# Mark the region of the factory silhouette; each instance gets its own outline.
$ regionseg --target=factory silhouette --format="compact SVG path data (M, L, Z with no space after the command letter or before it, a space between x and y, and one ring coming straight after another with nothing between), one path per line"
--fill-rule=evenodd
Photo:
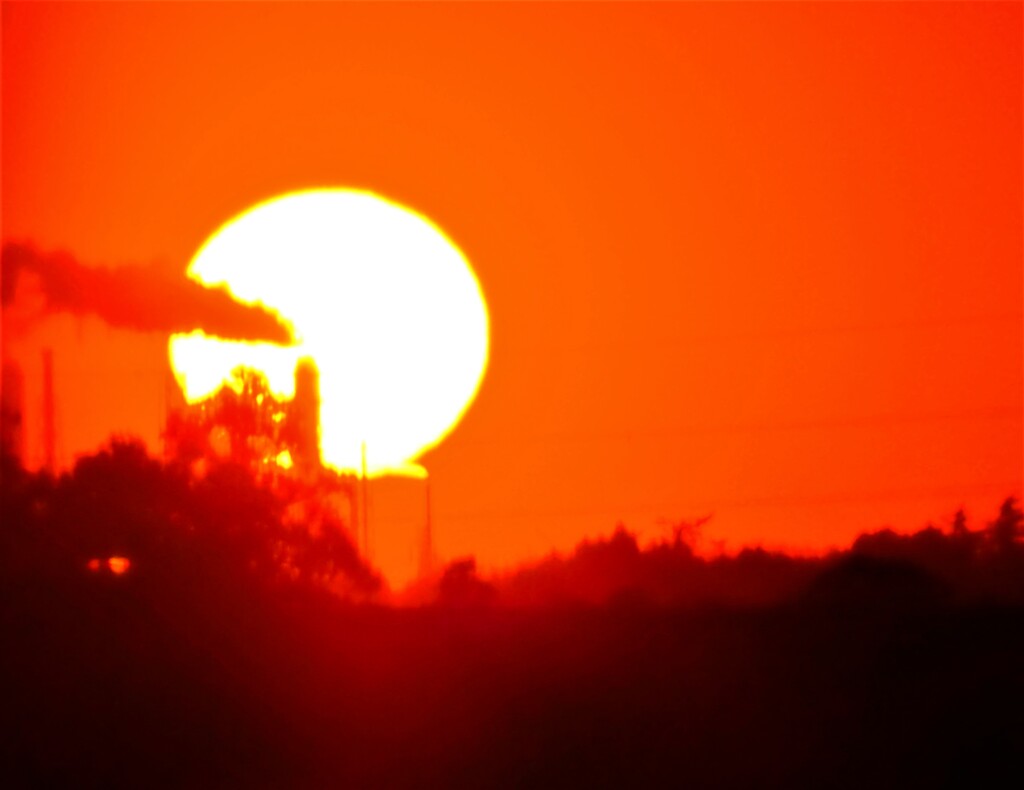
M376 497L389 517L382 522L382 533L395 526L394 506L387 510L395 485L382 487L368 478L365 468L342 475L324 467L320 456L318 373L314 361L305 357L296 365L294 398L280 401L269 390L266 380L254 371L238 368L230 385L223 386L215 395L191 406L178 396L176 405L167 412L162 432L161 462L187 464L195 477L205 475L212 463L233 463L243 466L282 497L296 497L295 485L306 486L306 495L292 507L294 517L319 525L327 512L333 529L344 530L364 557L371 556L371 498ZM25 377L15 360L5 360L1 435L4 455L24 466L35 466L51 476L68 471L68 464L60 462L55 374L53 350L44 348L41 355L42 397L34 420L26 419ZM418 575L426 575L435 569L436 558L433 546L430 504L430 479L403 481L405 499L399 502L400 527L408 540L398 549L416 558Z
M128 401L138 414L116 436L146 433L151 448L167 461L184 450L195 452L198 437L191 435L185 448L169 428L180 425L185 412L200 413L188 405L166 362L165 333L202 330L221 338L287 344L292 340L289 329L263 307L238 304L222 289L207 289L162 265L107 268L82 265L70 252L42 252L30 244L7 242L2 248L2 287L6 334L13 340L5 344L0 435L5 453L27 467L55 474L70 469L83 447L81 426L95 422L89 402L79 402L80 387L95 391L94 379L109 376L114 387L132 393ZM345 481L346 497L332 496L331 500L364 555L371 550L370 518L380 519L381 533L390 539L378 543L379 557L385 564L414 567L420 572L432 566L434 554L431 537L429 480ZM295 368L295 399L278 410L287 414L288 448L295 468L270 465L282 474L309 481L323 472L318 441L319 400L316 365L307 358ZM104 339L102 327L126 328L157 340L152 352L134 362L148 367L135 384L130 364L122 371L83 365L87 345ZM234 448L226 449L227 426L210 424L202 438L211 454L254 461L240 427L234 428ZM63 318L70 330L56 336L44 333L34 341L31 334L49 317ZM105 441L92 425L93 440L83 445L93 452ZM260 425L265 440L283 426ZM364 470L353 470L355 477L367 478ZM68 435L72 426L78 433L71 439Z

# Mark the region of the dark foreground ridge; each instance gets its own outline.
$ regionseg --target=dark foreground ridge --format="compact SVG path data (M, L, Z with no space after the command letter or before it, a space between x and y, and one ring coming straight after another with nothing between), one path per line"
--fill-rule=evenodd
M5 466L0 590L3 780L9 787L925 787L998 786L997 777L1018 775L1024 732L1024 607L1021 603L1020 510L1012 499L985 529L971 531L959 517L949 531L865 535L849 552L811 562L757 552L714 560L696 558L681 537L642 551L627 531L504 579L479 579L471 562L454 563L436 584L431 604L400 609L373 602L380 582L344 541L298 531L240 470L214 469L197 481L121 445L84 462L58 481ZM133 558L127 573L89 562L117 551Z
M485 610L349 608L284 596L173 615L116 589L82 589L75 603L36 597L30 619L4 611L4 770L13 787L566 787L752 786L919 787L991 786L1017 769L1022 734L1024 611L985 607L926 614L834 613L789 608L759 611Z

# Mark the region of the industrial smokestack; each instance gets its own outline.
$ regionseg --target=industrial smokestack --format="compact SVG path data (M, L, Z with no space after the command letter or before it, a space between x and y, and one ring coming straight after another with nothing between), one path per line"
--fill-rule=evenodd
M309 358L303 358L298 363L295 370L295 394L291 409L291 424L297 452L296 465L300 473L316 473L322 465L319 441L320 409L319 374L315 363Z

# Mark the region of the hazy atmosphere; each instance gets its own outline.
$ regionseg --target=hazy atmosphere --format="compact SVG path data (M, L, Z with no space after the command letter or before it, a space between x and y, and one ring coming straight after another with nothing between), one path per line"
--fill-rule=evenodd
M986 787L1018 766L1024 705L1024 82L1021 2L803 3L7 2L2 2L2 351L0 628L3 632L0 784L18 787L752 787Z

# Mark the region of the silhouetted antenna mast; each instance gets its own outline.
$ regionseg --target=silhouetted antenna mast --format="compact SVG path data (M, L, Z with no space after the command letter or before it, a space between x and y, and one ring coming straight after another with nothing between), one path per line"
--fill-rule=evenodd
M361 515L363 538L364 558L369 559L370 553L369 534L368 511L368 483L366 441L361 442Z
M51 475L56 471L56 444L55 403L53 373L53 350L48 348L43 351L43 417L44 467Z
M425 479L425 522L420 561L420 577L426 577L432 572L434 555L432 540L432 508L431 481L428 473Z
M168 433L167 429L169 406L169 396L170 380L172 376L169 366L165 366L162 371L162 375L160 381L159 398L160 408L158 418L159 423L157 434L161 438L162 456L165 460L170 458Z

